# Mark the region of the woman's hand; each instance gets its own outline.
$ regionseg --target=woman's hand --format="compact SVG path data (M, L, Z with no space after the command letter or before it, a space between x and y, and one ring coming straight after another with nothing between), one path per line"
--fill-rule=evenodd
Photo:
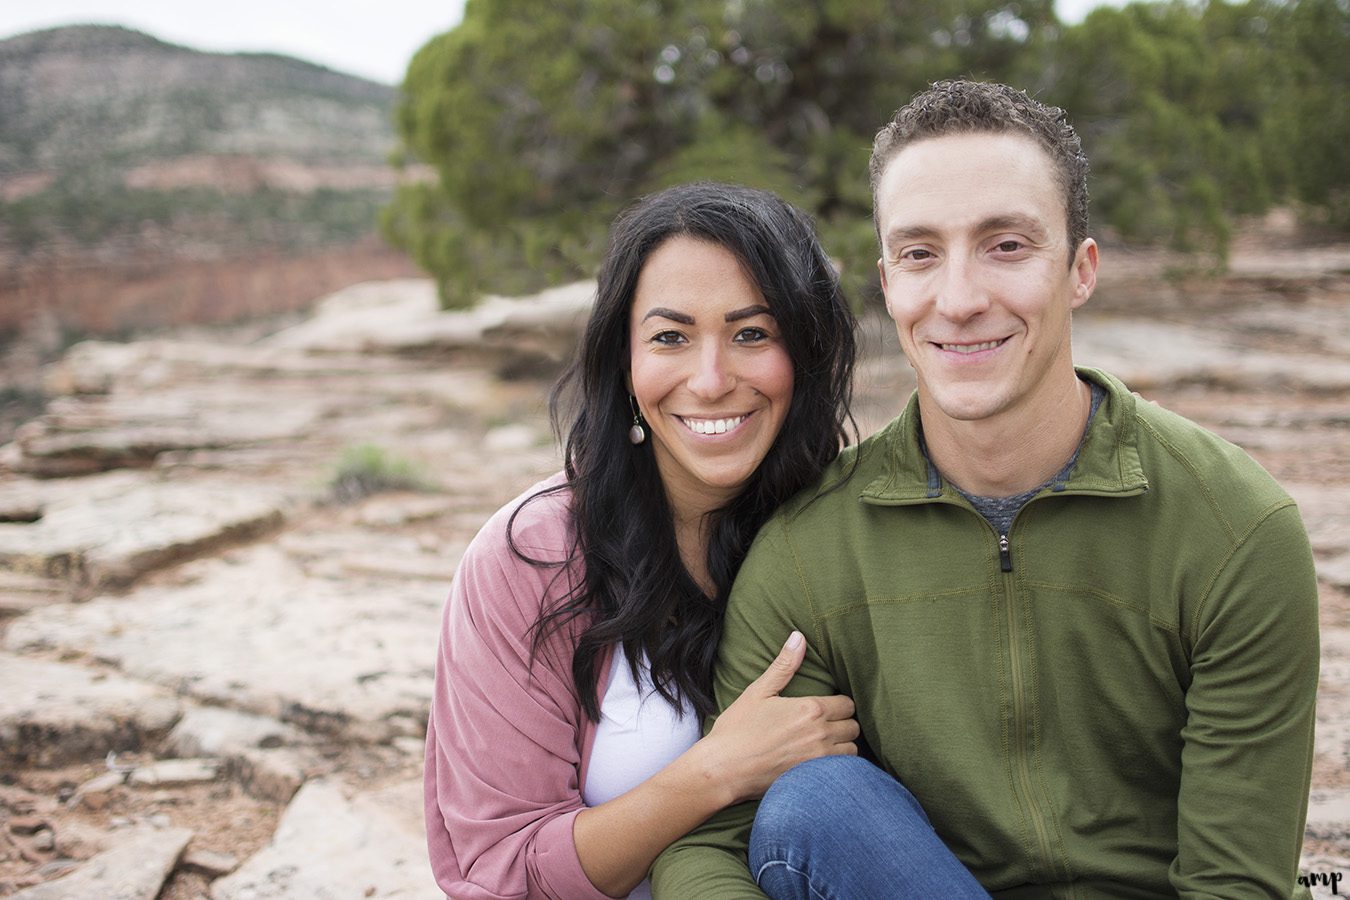
M779 696L802 664L806 650L802 633L794 631L770 666L719 717L709 734L696 744L709 777L723 782L728 792L727 805L761 796L781 773L802 761L826 755L857 755L856 739L861 731L854 717L855 705L849 697L841 695L790 698Z
M794 631L776 659L721 715L710 733L665 768L623 795L580 812L574 820L573 835L582 869L595 887L612 897L625 896L643 879L656 856L672 842L725 806L761 796L779 774L807 759L834 754L855 755L859 726L853 718L854 703L846 696L787 698L778 695L797 671L806 653L803 635Z

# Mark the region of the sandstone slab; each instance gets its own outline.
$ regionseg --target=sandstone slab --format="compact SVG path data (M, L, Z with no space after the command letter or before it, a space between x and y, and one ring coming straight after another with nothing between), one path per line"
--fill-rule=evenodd
M1316 558L1318 574L1323 581L1343 588L1350 587L1350 488L1334 485L1302 483L1286 483L1285 487L1298 503Z
M1079 364L1105 368L1136 390L1189 383L1211 385L1228 389L1291 390L1332 393L1350 391L1350 359L1272 351L1234 344L1232 335L1195 326L1152 320L1084 316L1074 320L1074 357Z
M19 574L64 580L76 592L127 585L147 571L180 561L210 549L264 533L282 522L288 503L286 495L274 488L217 478L179 482L150 477L120 478L91 480L84 492L68 492L46 504L41 519L30 523L0 523L0 568Z
M42 416L18 428L14 443L20 453L11 465L18 471L45 477L80 475L120 468L143 468L152 465L160 454L171 451L247 446L296 438L312 427L329 409L329 400L317 391L288 390L285 385L270 385L266 392L238 383L206 380L168 385L153 391L118 390L109 396L60 398L52 402Z
M246 861L233 873L212 883L212 900L257 900L287 897L388 897L441 899L426 857L425 837L421 822L421 782L409 782L378 793L349 795L339 783L321 780L308 783L294 798L281 820L270 845Z
M49 766L74 759L103 756L106 752L139 749L147 740L164 735L180 715L180 702L167 690L120 676L73 665L0 653L0 737L0 759L7 765Z
M440 311L431 281L408 281L360 284L325 299L311 320L276 334L260 343L269 348L300 349L321 353L362 352L449 356L470 359L509 374L555 368L571 353L593 304L596 284L588 281L552 288L524 298L486 297L470 310Z
M69 900L73 898L99 898L103 900L155 900L192 836L192 831L185 829L146 829L94 857L69 874L49 882L32 887L13 895L13 900Z
M17 651L46 647L87 654L114 664L130 676L170 687L206 702L281 719L308 731L378 741L419 731L429 699L440 609L446 591L416 582L370 577L312 578L276 545L254 545L188 564L177 573L184 584L140 587L125 597L99 597L85 604L39 608L12 623L3 644ZM373 550L381 536L373 533L367 540Z
M315 756L306 746L313 740L306 733L274 718L214 707L190 708L171 732L165 744L169 751L188 756L208 756L224 760L226 776L239 783L251 796L286 804L311 773L321 768Z
M171 751L185 756L224 757L248 749L269 748L306 743L308 739L306 735L293 727L273 718L217 707L194 707L185 712L167 739L167 746Z
M1306 830L1309 837L1317 839L1333 841L1342 841L1350 836L1350 789L1340 788L1336 789L1313 790L1310 795Z

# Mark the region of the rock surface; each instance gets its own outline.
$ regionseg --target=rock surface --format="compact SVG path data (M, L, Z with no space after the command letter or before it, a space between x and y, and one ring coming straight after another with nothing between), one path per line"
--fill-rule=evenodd
M407 782L379 792L362 793L351 797L337 783L315 780L307 784L293 800L279 824L272 843L229 876L212 883L212 900L259 900L263 898L365 896L438 899L445 896L436 889L425 851L425 832L420 823L421 787L419 781Z
M76 665L0 653L0 736L0 763L6 768L24 765L48 766L84 755L136 749L167 733L180 714L180 702L170 692L140 680Z
M234 856L234 871L218 856L178 864L163 899L343 896L438 896L425 863L417 782L440 611L457 560L480 525L500 504L559 467L544 409L548 381L530 374L555 366L572 342L593 285L575 285L525 303L494 302L473 313L440 313L428 282L362 284L333 297L311 321L250 345L167 339L124 345L78 345L48 377L66 392L0 459L0 571L0 759L16 780L0 784L0 812L36 818L53 838L47 851L22 835L24 857L0 858L0 895L53 879L152 822L192 825L192 852ZM1342 277L1275 265L1229 279L1242 303L1204 297L1193 310L1166 284L1158 301L1127 280L1102 284L1103 311L1090 304L1074 318L1078 359L1109 368L1146 397L1208 426L1253 453L1297 498L1312 540L1323 594L1323 669L1306 868L1350 857L1344 794L1350 782L1350 288ZM914 383L888 319L871 313L860 322L865 350L855 389L860 431L867 435L896 414ZM344 506L330 502L327 485L344 450L365 443L418 469L431 489L380 493ZM192 782L148 778L174 759L204 759ZM102 469L82 477L33 477Z
M84 595L99 589L125 587L145 573L187 559L214 548L258 537L281 524L285 514L287 495L268 485L242 485L237 481L198 479L190 483L116 475L82 481L82 488L43 505L41 518L29 523L0 523L0 563L13 573L63 580L73 595Z
M544 373L557 369L571 352L596 294L594 282L580 282L551 289L529 298L488 297L468 311L441 311L431 284L421 281L358 284L325 300L311 320L281 332L262 342L269 348L307 350L313 352L385 352L458 358L482 364L501 374Z
M140 680L172 688L198 700L256 713L353 739L380 741L417 731L429 698L438 613L445 589L419 582L404 584L343 572L344 577L313 576L276 545L260 544L186 565L178 572L187 583L147 586L131 597L102 596L87 603L39 608L11 624L3 646L16 651L50 647L103 659ZM388 551L391 560L408 556L397 541ZM366 551L378 553L379 536L373 534Z
M74 898L99 898L103 900L155 900L193 833L185 829L146 830L121 842L114 847L92 858L70 874L14 894L14 900L70 900Z

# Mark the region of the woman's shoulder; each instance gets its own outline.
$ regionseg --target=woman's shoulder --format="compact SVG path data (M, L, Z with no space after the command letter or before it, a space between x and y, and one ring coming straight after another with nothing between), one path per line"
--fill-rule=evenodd
M561 473L533 485L493 514L466 548L456 568L448 611L452 621L462 618L477 623L476 628L490 627L511 634L521 633L561 592L565 593L575 581L575 571L570 510L570 492Z
M466 551L466 555L516 556L521 554L544 561L558 563L569 557L574 531L571 512L571 491L563 473L558 473L533 485L497 510L482 527Z

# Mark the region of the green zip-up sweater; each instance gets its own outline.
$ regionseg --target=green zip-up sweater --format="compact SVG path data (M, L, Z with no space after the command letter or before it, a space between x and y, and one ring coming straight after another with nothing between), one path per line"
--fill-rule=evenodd
M877 435L844 452L817 488L789 502L761 531L740 573L728 606L715 686L723 709L768 665L794 627L808 636L808 655L788 694L848 694L855 700L866 752L917 795L942 839L996 898L1258 898L1306 896L1295 884L1309 789L1318 665L1317 591L1310 546L1293 500L1243 451L1184 419L1138 398L1105 372L1078 370L1108 389L1067 483L1036 495L1017 515L1005 540L941 477L920 450L917 400ZM759 897L743 857L755 803L728 808L662 854L652 871L657 898Z

